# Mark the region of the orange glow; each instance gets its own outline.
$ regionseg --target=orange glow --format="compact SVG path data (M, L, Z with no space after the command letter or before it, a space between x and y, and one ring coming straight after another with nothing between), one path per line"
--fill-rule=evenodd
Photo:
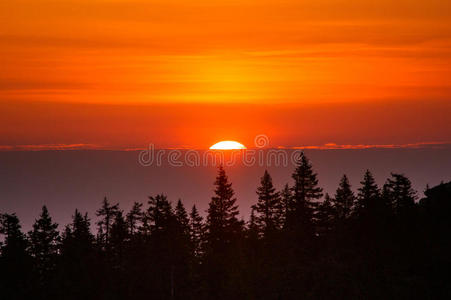
M207 147L227 135L251 145L255 135L266 133L277 146L321 145L331 142L342 144L401 144L451 140L451 68L451 2L440 0L380 0L375 2L362 0L236 0L232 1L182 0L13 0L0 2L0 145L97 145L108 148L141 147L151 142L168 147Z
M246 149L246 147L242 144L238 142L234 141L222 141L215 144L210 147L211 150L229 150L242 149Z

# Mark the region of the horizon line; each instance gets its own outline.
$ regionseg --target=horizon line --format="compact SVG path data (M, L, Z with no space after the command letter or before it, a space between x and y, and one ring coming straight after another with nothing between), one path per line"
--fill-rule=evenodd
M267 150L271 149L286 150L355 150L378 149L429 149L446 148L447 146L451 146L451 142L421 142L401 144L338 144L330 142L322 145L285 146L276 146L260 148L258 147L247 147L247 149L239 149L242 150ZM33 152L38 151L120 151L127 152L149 150L149 147L114 147L102 145L79 143L75 144L35 144L13 145L0 145L0 152L20 152L29 151ZM206 151L211 149L205 148L182 146L178 147L156 147L153 149L170 150L193 150Z

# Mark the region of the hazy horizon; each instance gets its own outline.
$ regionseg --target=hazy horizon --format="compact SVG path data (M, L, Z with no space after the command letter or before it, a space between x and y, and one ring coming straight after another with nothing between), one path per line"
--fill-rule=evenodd
M188 209L195 203L203 215L213 194L213 183L218 169L213 165L194 167L183 166L179 167L171 166L164 160L161 166L141 166L138 161L139 151L68 150L70 151L0 151L0 204L3 212L16 212L26 230L30 229L42 206L47 205L54 220L60 224L59 229L69 222L75 208L88 212L94 224L95 213L105 195L113 203L119 202L123 211L128 211L134 201L146 203L148 196L164 192L173 203L180 198ZM378 184L382 185L391 172L403 173L409 177L420 198L427 183L431 186L451 180L451 147L445 146L438 148L362 149L319 150L311 149L305 150L319 176L319 185L327 192L333 194L343 173L347 174L355 192L358 187L364 172L368 168L373 172ZM291 174L295 167L289 162L287 166L268 166L257 165L249 167L239 163L226 169L236 193L241 216L247 219L251 206L257 199L255 192L264 169L268 169L273 178L276 188L281 189L285 183L292 183Z

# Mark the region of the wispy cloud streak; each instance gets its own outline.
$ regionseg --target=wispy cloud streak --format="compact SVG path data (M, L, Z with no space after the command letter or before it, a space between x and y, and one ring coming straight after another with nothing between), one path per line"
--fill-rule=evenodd
M327 143L323 145L311 145L291 147L285 147L281 146L277 148L284 149L310 149L327 150L350 149L392 149L415 148L441 148L446 147L451 145L451 142L416 142L418 143L396 144L345 144Z
M34 145L0 145L0 151L33 151L54 150L95 150L106 149L106 148L98 145L92 144L38 144Z

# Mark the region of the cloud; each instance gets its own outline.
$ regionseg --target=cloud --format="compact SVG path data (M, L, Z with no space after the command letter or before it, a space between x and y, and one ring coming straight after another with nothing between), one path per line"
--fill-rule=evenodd
M0 145L0 151L34 151L55 150L59 151L62 150L100 150L105 148L101 146L93 144L37 144L35 145Z
M378 144L380 145L374 144L345 144L327 143L323 145L312 145L292 147L278 147L284 149L310 149L327 150L350 149L397 149L414 148L412 149L421 148L443 148L449 146L451 146L451 142L416 142L418 143L398 144Z

